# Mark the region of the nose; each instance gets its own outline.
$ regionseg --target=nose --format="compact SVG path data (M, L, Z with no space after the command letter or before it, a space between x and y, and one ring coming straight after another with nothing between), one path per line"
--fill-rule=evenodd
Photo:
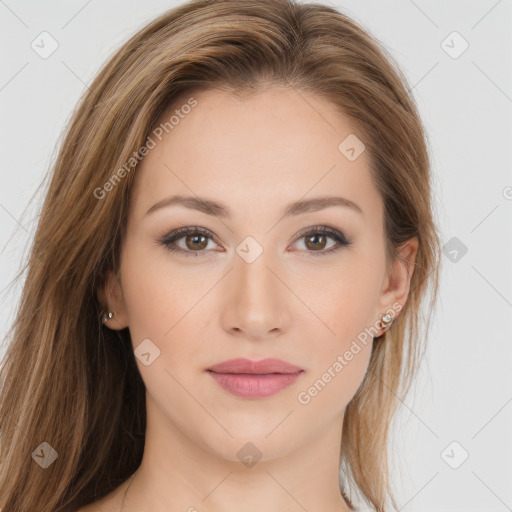
M256 260L251 263L246 262L243 258L236 256L233 268L225 280L222 292L223 300L221 319L224 329L232 335L256 341L274 338L286 332L290 324L291 317L290 304L293 298L293 294L286 285L285 277L277 264L263 252Z

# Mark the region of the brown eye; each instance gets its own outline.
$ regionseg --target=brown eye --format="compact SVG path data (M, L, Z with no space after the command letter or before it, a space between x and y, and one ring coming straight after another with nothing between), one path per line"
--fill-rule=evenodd
M210 241L214 241L215 238L209 230L197 226L195 227L186 227L178 229L163 237L159 242L163 245L171 252L176 252L188 256L194 255L195 256L205 255L210 252L207 248ZM184 242L180 242L183 238Z
M177 229L160 239L159 243L166 247L170 252L174 252L182 254L186 256L206 256L212 251L207 249L209 240L216 244L215 237L209 230L198 226L194 226ZM316 256L327 255L352 244L352 241L347 240L344 234L336 229L325 226L316 226L305 231L298 237L297 241L304 240L305 250L300 251L306 255ZM184 246L178 243L184 238ZM329 246L329 240L332 242Z
M188 249L195 250L200 250L205 249L208 244L208 238L204 235L200 234L198 235L189 235L185 237L186 245Z
M315 235L310 235L305 237L306 243L305 241L306 245L309 249L316 250L321 250L325 248L327 242L327 238L325 235L321 235L313 234Z
M315 226L306 230L299 235L297 241L304 241L305 250L302 251L306 257L313 256L311 257L327 255L335 252L343 247L351 245L352 241L347 240L344 234L336 229L326 226ZM333 243L329 244L329 239Z

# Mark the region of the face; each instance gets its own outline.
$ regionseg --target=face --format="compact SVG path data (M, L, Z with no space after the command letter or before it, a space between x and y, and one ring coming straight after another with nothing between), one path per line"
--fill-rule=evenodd
M377 322L382 314L404 306L410 278L404 265L396 261L391 272L386 274L383 201L370 178L368 154L363 151L354 161L339 149L341 141L356 132L348 119L339 115L331 104L313 94L277 87L249 96L236 97L226 92L210 90L184 97L172 107L180 111L171 130L162 137L143 159L136 172L118 276L111 274L99 297L117 315L107 325L114 329L129 327L137 364L147 390L148 432L169 432L227 460L237 461L237 452L245 442L252 442L267 459L283 456L327 432L340 433L344 410L361 383L368 366L373 339L365 333L382 334ZM301 370L291 375L234 376L207 371L213 366L236 357L256 361L271 357L289 363ZM404 256L413 261L418 245L414 239L403 251ZM189 200L169 201L175 195ZM161 117L164 123L172 112ZM330 198L329 202L309 201Z

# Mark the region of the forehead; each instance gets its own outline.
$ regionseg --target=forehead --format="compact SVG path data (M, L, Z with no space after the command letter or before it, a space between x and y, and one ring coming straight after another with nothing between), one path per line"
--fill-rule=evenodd
M340 195L359 204L370 215L379 213L380 197L371 180L368 155L365 150L354 160L349 160L339 147L344 140L355 135L355 129L350 119L340 114L333 104L311 93L290 88L269 88L255 93L236 95L217 90L205 90L188 94L184 92L160 118L156 126L160 126L159 137L149 133L155 144L138 166L132 192L134 209L140 217L156 202L174 194L205 196L219 200L230 205L232 210L243 215L256 208L260 213L266 206L287 204L302 198L330 195Z

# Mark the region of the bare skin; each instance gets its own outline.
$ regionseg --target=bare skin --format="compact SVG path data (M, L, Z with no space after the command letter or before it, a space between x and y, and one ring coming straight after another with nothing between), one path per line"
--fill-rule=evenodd
M145 158L137 169L118 277L111 273L104 288L97 291L101 303L116 315L107 325L113 330L129 326L134 349L147 338L161 353L148 367L136 359L147 390L147 431L143 461L126 495L122 512L213 511L345 512L349 510L339 491L339 456L345 407L357 391L367 370L372 344L371 338L333 378L332 366L365 329L376 325L381 315L397 304L404 307L413 270L397 259L390 273L386 273L382 199L371 181L367 152L350 162L337 148L341 141L354 132L353 125L322 98L287 88L271 88L241 99L224 92L208 90L192 95L199 102ZM241 357L257 360L273 356L304 369L296 383L267 398L251 399L236 397L219 386L205 369L223 360ZM223 218L174 204L145 214L152 205L174 194L205 198L225 204L232 216ZM327 196L343 197L357 204L363 213L339 205L283 218L283 211L292 202ZM81 512L118 512L130 478L105 498L83 508ZM207 228L213 235L185 234L172 245L190 254L172 252L158 241L164 235L186 226ZM328 226L342 233L352 243L327 253L338 242L329 235L306 235L308 227ZM261 459L248 468L236 454L249 441L261 452ZM243 241L250 235L264 251L250 264L236 252L238 246L255 251ZM331 367L331 380L305 404L297 396L311 387ZM403 258L413 264L419 244L414 238L400 251Z

